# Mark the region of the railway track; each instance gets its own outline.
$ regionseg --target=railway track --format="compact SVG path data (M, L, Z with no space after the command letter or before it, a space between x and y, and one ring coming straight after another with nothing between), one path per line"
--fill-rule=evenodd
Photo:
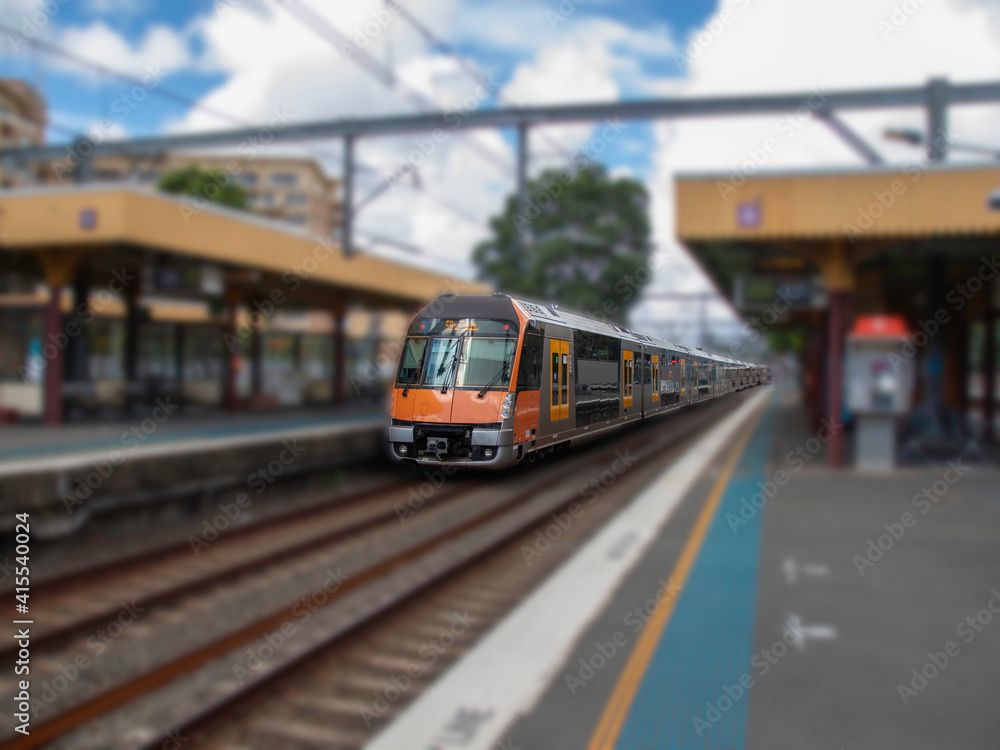
M322 507L313 508L263 524L224 533L196 557L187 542L71 577L73 581L45 587L33 597L32 684L50 687L48 704L36 721L87 700L136 675L176 659L208 639L220 636L238 623L251 621L260 613L260 600L282 602L293 597L296 577L318 577L327 566L331 555L344 554L356 549L381 526L397 526L396 507L405 502L411 482L395 482ZM449 502L477 486L478 482L457 480L437 494L427 505ZM13 678L0 679L0 697L17 693ZM9 717L3 717L5 733L13 731Z
M53 747L161 747L167 732L194 733L254 700L261 691L273 691L287 675L299 674L306 664L329 657L362 637L378 644L377 632L408 606L428 606L426 628L434 628L435 597L455 598L445 592L470 576L466 594L457 597L479 612L478 621L493 622L560 557L550 553L542 565L499 575L487 586L472 573L505 549L517 549L516 540L554 512L579 499L580 483L595 466L604 469L618 450L635 449L638 465L616 489L623 489L643 477L644 466L657 468L662 455L730 406L714 402L654 424L671 424L671 430L650 441L648 428L565 460L515 474L503 484L458 483L440 490L403 525L392 510L391 528L380 520L376 498L350 505L361 515L353 519L359 533L348 533L345 518L332 538L293 554L290 542L266 554L264 568L244 559L245 570L160 601L185 604L137 620L128 648L109 647L116 657L101 660L100 674L113 676L75 692L75 704L37 722L30 737L10 740L4 747L34 747L50 741ZM379 652L376 647L373 657L352 673L357 686L369 688L379 680L368 667L378 663L391 670L406 661L406 655ZM621 504L603 502L567 535L583 534ZM357 747L359 738L371 735L372 726L352 727L349 720L342 725L352 732L323 747ZM360 708L358 697L323 703L337 718ZM150 648L172 628L201 633L194 641L172 638L164 648ZM316 746L305 721L306 733L288 746ZM286 602L260 615L261 600ZM461 651L457 649L436 662L438 670ZM442 590L413 604L417 592ZM318 693L341 696L341 688L320 688ZM432 678L436 671L427 670L413 689ZM293 696L289 705L311 704L309 699ZM403 704L399 701L377 718L381 721ZM297 598L282 600L281 593L295 590ZM477 629L468 627L461 636L473 638ZM240 738L237 747L260 747ZM411 635L396 644L420 642ZM406 629L406 616L392 627ZM223 737L234 733L231 727L220 729ZM147 655L137 666L136 652ZM423 614L408 619L424 623ZM52 661L72 654L72 647Z

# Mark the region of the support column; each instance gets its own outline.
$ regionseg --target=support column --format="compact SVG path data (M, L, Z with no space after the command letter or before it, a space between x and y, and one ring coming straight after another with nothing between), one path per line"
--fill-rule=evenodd
M949 334L948 327L943 325L940 334L930 338L926 348L924 402L931 420L924 437L935 440L942 439L945 433L945 396L944 392L945 380L944 375L946 355L946 345ZM930 320L934 318L938 310L949 308L946 298L947 290L947 268L944 256L940 253L930 256L927 267L928 277L926 318Z
M829 306L827 338L827 370L825 408L826 417L831 424L840 425L843 409L843 360L845 348L845 338L850 322L855 277L853 260L844 240L837 240L831 246L822 266L823 275L828 290ZM827 466L840 469L845 463L845 431L841 428L833 434L826 447Z
M136 403L138 384L139 334L140 321L138 301L139 293L139 286L138 281L128 288L125 295L126 309L124 348L124 364L126 395L126 412L131 413Z
M184 382L185 354L185 337L186 332L183 324L177 323L174 329L174 378L176 385L178 405L183 406L184 400L184 391L183 386Z
M57 251L42 251L39 256L45 279L50 295L45 315L45 333L43 338L42 353L45 360L44 379L44 422L50 426L57 426L63 422L63 380L65 364L64 349L69 342L69 337L64 325L61 305L65 289L74 280L79 260L75 254Z
M238 306L235 301L227 301L225 326L223 338L226 343L225 360L223 371L223 400L226 411L236 413L238 404L237 379L240 355L240 347L237 329Z
M250 361L251 393L254 397L260 396L263 391L263 335L262 326L253 326L251 342Z
M987 297L987 306L985 316L984 365L983 369L984 379L984 386L982 408L984 427L982 439L983 443L992 443L995 439L995 429L994 425L995 415L996 352L996 311L994 306L995 280L991 280L988 284L986 291Z
M353 215L354 135L344 135L343 151L342 214L342 234L341 241L344 257L350 257L353 253Z
M927 156L928 161L933 163L946 161L948 154L949 139L947 118L948 98L948 79L936 78L929 80L927 98L928 131L927 142L928 147Z
M78 161L73 170L73 178L75 182L80 184L92 182L94 169L93 160L93 154L95 147L94 143L87 136L80 136L74 141L73 150Z
M88 305L89 289L89 280L88 275L84 269L78 269L73 284L73 308L67 324L67 333L73 332L68 341L64 371L66 379L73 382L84 382L88 380L89 344L87 326L85 319Z
M341 405L345 400L345 376L346 372L345 351L345 340L346 336L345 325L346 312L344 306L336 306L331 312L333 319L333 375L332 392L334 404Z
M528 126L524 123L520 123L517 127L517 157L516 170L517 184L516 211L517 215L515 223L520 249L524 252L527 245L526 236L527 230L527 206L528 202L527 187L527 174L529 155L529 135Z
M225 309L223 340L225 345L223 375L223 403L226 410L231 413L236 413L238 406L237 378L241 361L242 343L239 336L238 323L239 304L247 298L247 288L242 284L227 280L223 298Z
M46 358L44 375L45 403L45 423L49 426L57 426L62 423L63 413L62 387L63 371L63 348L57 343L63 334L63 325L61 305L64 288L62 284L50 284L50 297L45 316L45 343L42 348L43 356L46 351L52 351L52 356Z
M829 293L828 348L828 387L826 396L827 404L827 418L831 424L840 424L842 414L844 335L850 301L850 293L843 291L834 291ZM844 467L844 430L838 430L827 445L827 465L833 468Z

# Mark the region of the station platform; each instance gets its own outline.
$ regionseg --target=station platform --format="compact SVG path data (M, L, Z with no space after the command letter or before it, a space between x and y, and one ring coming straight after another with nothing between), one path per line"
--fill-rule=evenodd
M1000 498L995 491L1000 475L995 467L952 462L879 474L828 470L820 458L823 434L809 433L797 391L781 387L762 390L704 436L367 746L373 750L395 747L624 750L778 748L995 747L1000 731L993 666L1000 657ZM462 716L478 718L464 733L449 732ZM634 541L621 552L625 535Z
M188 492L194 487L204 489L248 481L252 472L291 473L318 466L333 467L378 455L383 441L385 412L379 403L333 409L191 416L174 412L167 403L127 420L57 426L27 425L0 429L0 513L11 520L15 512L32 512L39 528L54 534L71 529L93 512Z

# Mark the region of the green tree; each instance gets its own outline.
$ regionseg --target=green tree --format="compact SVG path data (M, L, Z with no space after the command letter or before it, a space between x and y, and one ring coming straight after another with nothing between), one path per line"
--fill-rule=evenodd
M493 236L476 247L473 256L480 278L499 289L546 302L553 301L568 308L617 322L624 321L627 310L636 301L642 285L649 280L650 225L647 210L649 197L643 185L632 178L612 179L602 166L590 165L575 171L547 170L528 184L528 207L523 218L518 215L516 194L507 197L503 214L490 219Z
M232 176L221 170L213 169L205 170L193 165L170 171L161 177L157 186L160 191L199 198L233 208L244 210L248 209L248 200L246 191L241 185L237 184Z

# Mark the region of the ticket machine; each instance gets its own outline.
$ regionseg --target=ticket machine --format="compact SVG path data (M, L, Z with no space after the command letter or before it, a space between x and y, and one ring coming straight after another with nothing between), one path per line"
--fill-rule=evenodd
M877 315L859 317L847 340L846 373L847 407L854 414L856 426L856 465L860 468L889 470L896 464L896 430L899 419L910 410L915 379L916 361L908 354L911 347L903 346L908 342L909 332L903 318L896 316Z

